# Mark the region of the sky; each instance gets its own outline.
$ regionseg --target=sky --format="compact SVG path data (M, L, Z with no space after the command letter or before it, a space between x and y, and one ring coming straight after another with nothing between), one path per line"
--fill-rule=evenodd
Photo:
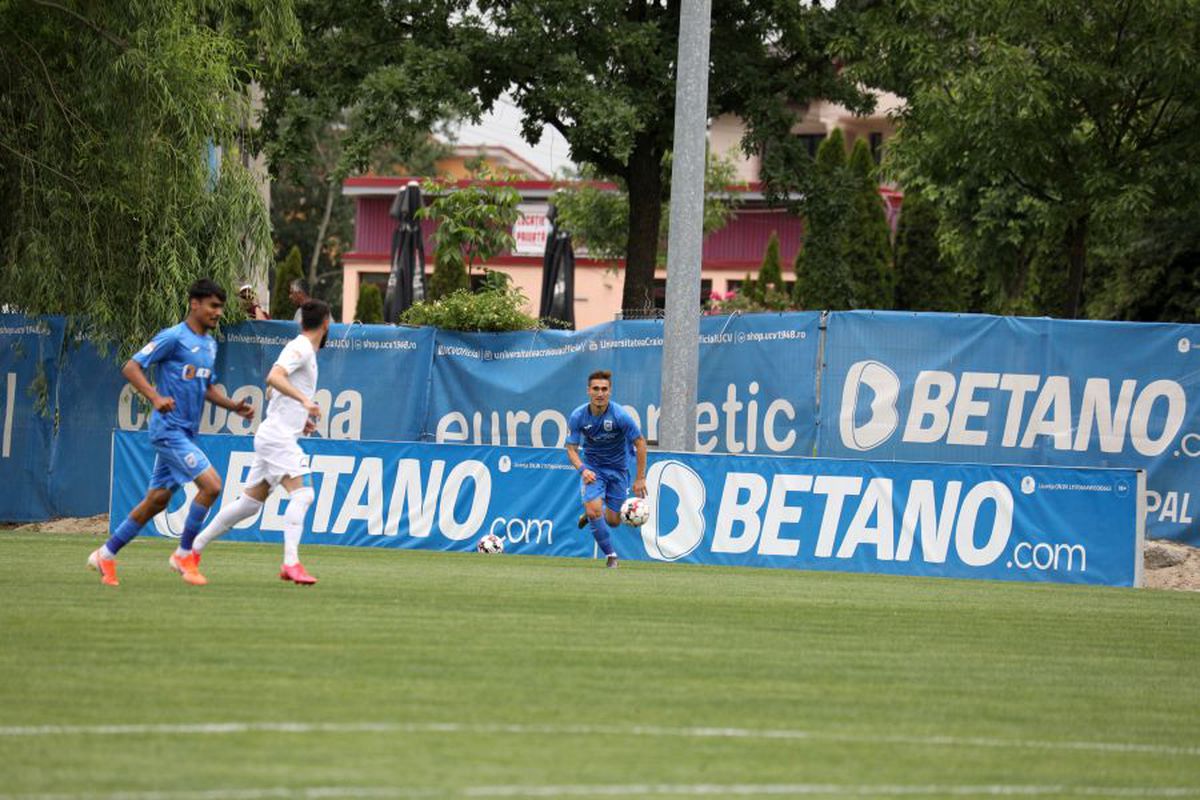
M478 125L468 122L452 129L456 138L455 144L476 145L483 144L500 145L508 148L552 176L562 169L575 166L569 156L569 148L565 139L554 128L546 127L538 144L532 147L521 136L521 112L508 98L501 98L496 104L492 112L484 117Z

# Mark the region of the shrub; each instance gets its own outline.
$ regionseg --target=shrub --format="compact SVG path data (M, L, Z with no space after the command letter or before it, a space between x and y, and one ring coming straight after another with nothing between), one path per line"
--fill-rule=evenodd
M361 287L356 307L355 320L369 324L383 323L383 299L382 294L377 286L371 283L364 283Z
M484 285L477 294L461 288L440 299L416 303L401 315L400 321L406 324L432 326L448 330L487 332L530 330L541 327L537 319L525 313L527 299L521 291L511 286L507 275L490 270L485 277Z

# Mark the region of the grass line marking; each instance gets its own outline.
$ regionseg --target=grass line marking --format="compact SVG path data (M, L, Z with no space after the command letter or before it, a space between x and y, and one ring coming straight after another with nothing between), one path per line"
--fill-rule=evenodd
M168 791L127 791L102 793L0 794L0 800L334 800L339 797L354 800L371 800L443 797L454 798L624 797L668 796L683 797L711 796L876 797L931 796L944 797L997 797L1182 798L1200 798L1200 787L1109 787L1054 785L888 785L802 784L622 784L600 785L515 785L479 786L451 789L412 787L380 787L238 788Z
M506 733L526 735L597 735L689 738L764 739L946 747L1007 748L1033 750L1060 750L1193 757L1200 757L1200 746L1120 742L1012 739L972 736L876 735L781 729L760 729L721 727L686 727L567 724L507 724L435 722L425 723L354 722L346 723L272 722L220 722L188 724L53 725L0 727L0 737L35 737L113 735L232 735L251 733L307 734L316 733L408 733L489 734Z

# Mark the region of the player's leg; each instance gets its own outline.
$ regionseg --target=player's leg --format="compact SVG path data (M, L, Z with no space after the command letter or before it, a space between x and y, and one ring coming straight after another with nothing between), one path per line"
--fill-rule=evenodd
M88 565L101 573L101 580L105 585L119 586L119 581L117 577L115 556L123 547L135 538L146 523L168 506L173 487L161 485L165 481L169 481L169 476L165 468L161 468L156 458L155 468L152 474L150 485L144 498L130 513L103 545L89 555Z
M620 510L627 495L628 475L617 471L610 471L604 475L605 490L604 497L604 508L605 520L611 528L617 528L621 525ZM615 568L618 564L618 557L614 549L611 554L606 554L606 567Z
M161 459L169 468L175 481L180 484L191 482L195 484L197 491L188 508L179 545L168 559L168 566L180 574L184 582L194 585L203 585L208 582L199 571L199 557L191 551L193 542L200 531L211 507L221 492L222 485L220 477L203 452L189 436L175 430L154 443Z
M254 481L255 472L252 468L250 476L252 483L244 488L242 493L237 499L221 508L212 520L196 537L192 544L193 553L200 554L209 543L229 530L238 523L257 514L261 509L271 490L271 483L265 479Z
M298 550L303 531L303 524L308 510L315 498L309 474L287 476L280 482L289 493L288 505L284 515L284 557L279 578L303 585L310 585L317 582L316 578L308 574L299 559Z
M596 477L591 483L582 483L581 477L581 493L589 525L594 538L600 549L605 555L610 565L615 565L616 554L611 541L611 531L604 514L604 498L606 490L605 477L601 470L592 470Z

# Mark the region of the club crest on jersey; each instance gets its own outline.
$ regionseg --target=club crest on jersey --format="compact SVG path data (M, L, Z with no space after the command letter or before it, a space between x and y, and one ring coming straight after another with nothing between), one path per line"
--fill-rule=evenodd
M187 453L184 457L185 464L189 467L195 467L197 463L196 457L194 453Z
M154 342L150 342L141 349L140 354L148 356L153 352L156 346Z
M606 419L603 423L603 427L606 432L611 432L614 427L614 422L610 419Z

